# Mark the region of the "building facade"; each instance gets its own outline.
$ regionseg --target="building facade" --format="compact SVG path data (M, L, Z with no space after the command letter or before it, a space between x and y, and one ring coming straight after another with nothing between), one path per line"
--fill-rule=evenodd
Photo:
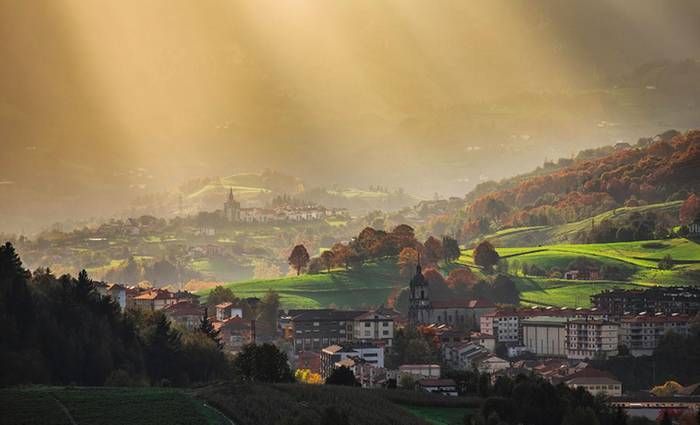
M667 316L675 313L688 315L692 316L700 312L700 288L691 286L687 287L675 286L663 287L659 286L647 289L631 290L616 289L605 291L591 296L591 303L599 309L607 311L612 317L621 317L628 314L634 315L644 312L648 314L662 313Z
M375 346L376 345L365 343L348 343L340 345L336 344L323 348L320 353L320 373L323 379L329 378L335 368L340 366L336 364L348 360L353 360L353 362L348 362L348 366L352 365L356 361L362 360L365 363L381 369L384 367L384 348Z
M383 346L391 347L394 335L394 322L392 317L380 313L376 311L370 311L359 315L354 318L354 333L353 338L355 341L368 342Z
M607 358L618 354L618 343L619 325L610 321L600 320L594 320L578 319L568 321L567 325L566 352L567 358L581 360L599 357Z
M292 340L294 352L297 353L304 351L309 351L318 352L323 348L331 345L347 343L352 341L354 337L354 330L355 318L367 312L365 311L338 310L328 309L319 309L315 310L304 310L295 312L296 314L292 317L290 322L293 338Z
M531 352L542 357L566 357L566 319L558 317L544 317L540 316L521 320L522 334L522 344Z
M689 316L685 315L673 314L668 316L659 313L654 315L643 314L623 316L620 321L619 339L619 343L627 347L631 355L636 356L647 355L651 355L658 345L661 338L668 332L673 332L683 335L687 335L688 329Z

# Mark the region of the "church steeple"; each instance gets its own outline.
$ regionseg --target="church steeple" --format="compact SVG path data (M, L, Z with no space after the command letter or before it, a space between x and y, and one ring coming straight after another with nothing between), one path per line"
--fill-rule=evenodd
M409 283L409 310L408 314L409 322L414 325L425 323L429 323L431 318L431 306L429 294L429 285L422 272L422 268L419 260L416 269L416 273Z
M232 188L230 188L230 191L228 197L228 202L230 202L230 203L234 201L234 198Z

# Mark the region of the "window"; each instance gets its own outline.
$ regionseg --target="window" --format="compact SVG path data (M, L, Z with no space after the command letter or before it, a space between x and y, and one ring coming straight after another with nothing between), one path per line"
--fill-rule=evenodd
M383 331L383 335L387 336L389 335L389 331L385 330Z
M321 324L318 322L313 322L313 326L318 326Z
M383 322L383 324L381 324L385 327L388 327L389 326L389 322Z
M369 322L365 322L364 325L366 328L371 327L371 323Z

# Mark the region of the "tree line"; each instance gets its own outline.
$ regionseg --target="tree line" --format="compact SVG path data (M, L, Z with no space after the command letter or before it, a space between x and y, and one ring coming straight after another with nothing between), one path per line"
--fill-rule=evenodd
M137 386L144 385L183 386L223 379L242 380L256 379L259 370L267 370L262 378L280 381L291 380L286 355L275 348L252 346L246 348L253 351L261 350L260 360L252 367L245 356L233 358L222 352L218 334L213 328L207 317L203 317L199 329L192 331L173 326L161 311L149 312L128 309L124 313L111 298L100 295L95 284L83 270L76 279L70 275L54 276L49 269L39 269L32 273L23 268L22 263L13 246L8 243L0 247L0 363L5 371L0 375L0 385L28 384Z

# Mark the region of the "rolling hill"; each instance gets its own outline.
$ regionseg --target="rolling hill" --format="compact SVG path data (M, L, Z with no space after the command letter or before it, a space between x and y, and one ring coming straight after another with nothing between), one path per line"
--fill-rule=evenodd
M683 285L694 284L700 281L700 244L694 241L680 238L667 240L600 244L567 244L530 247L496 248L500 255L509 265L509 270L521 293L523 303L575 307L588 306L590 295L605 289L621 287L629 288L654 285ZM226 285L239 297L261 296L270 289L280 293L283 306L289 308L318 308L332 306L343 308L362 308L385 303L390 295L407 286L407 280L401 277L394 259L389 258L366 264L360 268L347 270L335 269L330 273L324 272L314 275L302 275L270 280L256 280L230 283ZM578 281L527 275L522 275L522 264L535 265L546 270L555 267L564 270L574 261L583 257L600 267L604 265L617 268L623 277L619 280ZM473 263L470 250L464 250L457 263L442 267L443 274L455 267L464 266L472 268L477 275L484 276ZM657 262L667 254L672 256L675 264L672 270L659 270ZM203 290L199 295L206 295L210 290Z
M608 220L614 223L625 223L635 213L643 214L650 212L660 215L664 214L677 216L683 201L672 201L668 202L632 207L622 207L607 211L592 217L577 221L558 225L551 225L516 227L508 228L483 236L498 247L513 247L547 245L570 242L576 240L578 234L587 230L596 224Z

